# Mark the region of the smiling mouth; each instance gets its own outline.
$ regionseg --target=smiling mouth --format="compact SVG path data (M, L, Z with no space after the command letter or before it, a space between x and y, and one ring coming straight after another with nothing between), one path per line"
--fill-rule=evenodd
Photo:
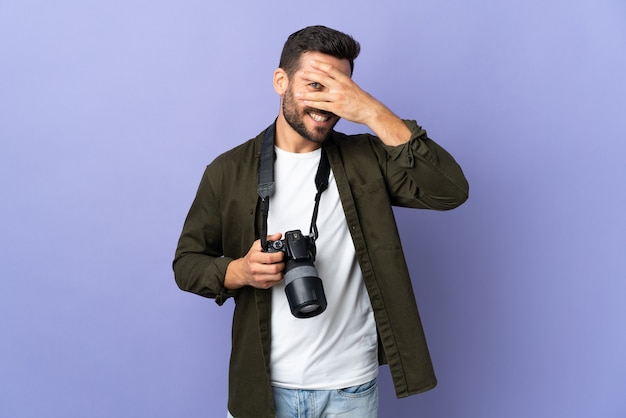
M331 119L332 114L327 113L323 113L319 111L315 111L311 110L313 111L308 111L307 113L314 121L322 123L326 122Z

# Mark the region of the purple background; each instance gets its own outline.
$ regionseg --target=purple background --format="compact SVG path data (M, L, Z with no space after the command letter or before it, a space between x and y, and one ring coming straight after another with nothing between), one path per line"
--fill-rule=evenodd
M32 1L2 0L0 6L0 411L2 417L224 417L232 302L219 309L212 301L177 290L170 267L178 235L205 165L220 153L260 132L277 114L278 100L270 84L283 42L290 33L308 24L324 24L352 34L363 44L354 79L404 118L415 118L458 159L471 183L470 201L456 211L440 213L399 209L396 213L440 384L433 392L396 401L386 367L381 369L381 416L445 418L626 417L626 199L624 195L626 175L626 4L621 0L420 1L214 2L195 0ZM338 127L347 132L362 131L362 127L342 122Z

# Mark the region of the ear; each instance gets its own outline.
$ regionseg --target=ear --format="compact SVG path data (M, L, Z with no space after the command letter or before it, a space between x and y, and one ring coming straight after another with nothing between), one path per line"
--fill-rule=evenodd
M275 69L273 81L274 88L277 94L281 96L285 93L288 87L289 83L289 78L286 72L281 68Z

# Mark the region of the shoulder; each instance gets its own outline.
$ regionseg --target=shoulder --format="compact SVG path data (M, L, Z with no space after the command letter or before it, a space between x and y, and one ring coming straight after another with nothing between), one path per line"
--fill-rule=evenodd
M328 142L325 146L329 152L334 152L335 150L341 154L344 159L374 159L379 160L385 156L383 145L379 138L369 133L349 134L334 131Z
M250 139L243 143L221 154L215 158L211 165L216 164L218 165L244 161L253 160L258 157L258 153L260 149L262 136L257 136L257 137Z
M210 184L213 189L235 189L241 186L243 183L256 180L258 173L258 155L262 139L262 135L250 139L235 147L219 155L211 162L206 166L202 181Z
M212 171L232 170L243 167L255 164L258 159L262 138L262 133L256 137L248 140L237 146L219 155L207 166L207 170Z

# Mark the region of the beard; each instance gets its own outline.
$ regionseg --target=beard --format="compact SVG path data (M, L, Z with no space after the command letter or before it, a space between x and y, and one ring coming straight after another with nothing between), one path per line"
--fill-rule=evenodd
M311 107L307 107L299 111L297 102L294 97L291 87L288 88L283 97L282 109L283 115L288 124L301 136L307 140L319 144L324 142L329 136L332 130L337 123L339 119L332 113L316 109ZM309 130L304 123L304 119L310 111L317 114L329 116L331 118L337 118L329 127L316 127L312 130Z

